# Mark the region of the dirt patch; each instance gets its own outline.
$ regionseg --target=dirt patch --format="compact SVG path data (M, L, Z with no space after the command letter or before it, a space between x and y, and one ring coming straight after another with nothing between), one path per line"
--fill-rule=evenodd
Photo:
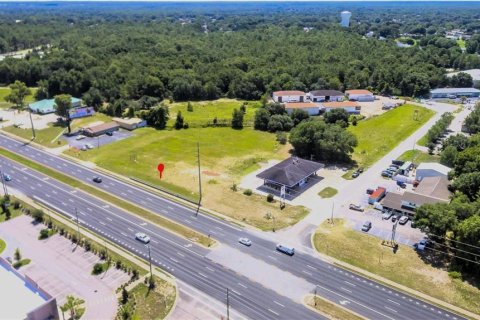
M202 173L208 176L212 176L216 177L217 176L221 176L219 175L221 174L217 173L211 171L206 170L202 171Z

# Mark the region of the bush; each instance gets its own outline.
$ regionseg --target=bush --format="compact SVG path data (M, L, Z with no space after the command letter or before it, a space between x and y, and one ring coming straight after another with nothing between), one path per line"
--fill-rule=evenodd
M284 132L277 132L276 137L277 135L277 140L280 144L285 145L287 142L287 134Z
M49 230L47 229L44 229L40 230L39 240L41 240L45 239L49 237Z
M20 202L16 200L13 202L13 208L16 210L20 208L21 206Z
M244 195L251 196L253 192L252 191L251 189L246 189L243 193Z
M184 129L188 129L189 128L189 124L188 123L184 123L183 128Z
M38 209L34 209L32 213L32 216L36 222L43 222L44 218L44 212L42 210Z
M238 184L233 183L231 187L231 190L235 192L238 190L237 185Z
M460 279L461 281L462 277L462 276L460 272L456 271L451 271L449 272L448 273L449 277L451 277L453 279Z
M274 201L274 195L270 193L267 195L267 202L271 202L270 203Z
M17 248L14 253L14 260L19 261L20 261L22 257L20 252L19 248Z
M189 112L193 112L193 107L191 103L189 102L188 101L187 108L188 113Z
M8 220L11 218L11 214L10 210L7 209L5 213L5 219Z
M93 267L92 273L93 275L97 275L103 273L104 269L104 265L101 263L96 263Z

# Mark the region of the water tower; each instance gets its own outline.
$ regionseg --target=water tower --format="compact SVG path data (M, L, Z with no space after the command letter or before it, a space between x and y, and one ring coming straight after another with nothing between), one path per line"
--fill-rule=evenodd
M352 16L351 12L347 11L342 11L341 14L341 26L344 27L349 27L350 20L351 14Z

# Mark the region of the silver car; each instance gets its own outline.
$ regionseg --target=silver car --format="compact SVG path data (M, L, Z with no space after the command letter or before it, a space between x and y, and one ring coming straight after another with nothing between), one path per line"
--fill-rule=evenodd
M150 242L150 237L143 233L139 233L141 232L135 234L135 239L136 239L146 244Z
M247 246L251 246L252 242L247 238L241 237L243 238L239 238L239 243L244 245Z

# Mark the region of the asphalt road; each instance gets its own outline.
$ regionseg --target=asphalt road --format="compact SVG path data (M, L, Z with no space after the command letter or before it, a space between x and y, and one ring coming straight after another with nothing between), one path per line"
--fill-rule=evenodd
M79 223L84 227L100 235L121 246L132 253L148 260L148 248L133 237L136 232L143 232L149 234L151 238L151 255L153 264L167 271L177 278L213 298L224 303L226 302L226 288L229 288L229 297L230 307L250 319L317 319L321 317L303 306L217 264L205 257L209 250L193 245L188 241L117 208L108 205L92 196L43 175L35 171L16 164L4 158L0 158L0 163L3 170L8 172L15 178L7 183L7 188L12 188L75 221L77 214Z
M459 316L352 273L336 267L307 252L298 249L293 258L275 252L275 244L266 235L246 230L207 215L194 216L194 211L190 209L143 189L97 172L78 164L53 155L0 134L0 146L23 155L31 159L95 186L105 191L190 227L205 234L209 234L222 243L239 249L280 269L302 278L317 287L317 293L366 317L372 319L459 319ZM177 260L178 253L169 251L162 263L162 267L169 271L169 267L177 271L183 263L191 265L196 255L187 253L185 260ZM280 305L274 303L273 309L263 302L265 295L259 295L253 301L262 301L259 308L271 313L268 318L282 318L284 314L278 310ZM199 276L192 276L184 281L198 287L202 281L210 284L212 275L207 272ZM250 248L239 246L237 242L238 238L247 236L254 243ZM221 301L225 294L218 287L216 296L210 287L202 291ZM92 227L103 229L119 219L110 218L114 221L103 221L104 227L99 221L90 223ZM115 230L121 226L116 226L109 229L109 233L121 234L120 230L128 235L135 233L127 229ZM176 238L179 242L184 241L162 230L162 237L166 239ZM102 176L104 182L96 185L91 179L96 175ZM237 310L249 318L256 319L260 316L253 316L243 308ZM201 249L192 244L188 249L202 255ZM187 274L191 275L193 270L179 274L171 272L180 279ZM44 203L52 204L53 199L43 196ZM29 191L28 196L32 196L31 184L22 188ZM303 319L295 311L290 319ZM158 232L150 229L144 232L152 236ZM71 197L67 196L62 201L72 208L66 201L71 201ZM249 280L244 279L235 281L239 290L239 284ZM243 291L242 295L251 297L252 293L248 289L248 293ZM57 209L65 210L61 200ZM152 250L159 250L153 242ZM222 278L223 288L228 284ZM124 244L120 243L124 247L131 249ZM51 183L59 184L51 179ZM215 271L215 277L220 275ZM165 250L162 244L161 251ZM130 215L130 219L136 219Z

